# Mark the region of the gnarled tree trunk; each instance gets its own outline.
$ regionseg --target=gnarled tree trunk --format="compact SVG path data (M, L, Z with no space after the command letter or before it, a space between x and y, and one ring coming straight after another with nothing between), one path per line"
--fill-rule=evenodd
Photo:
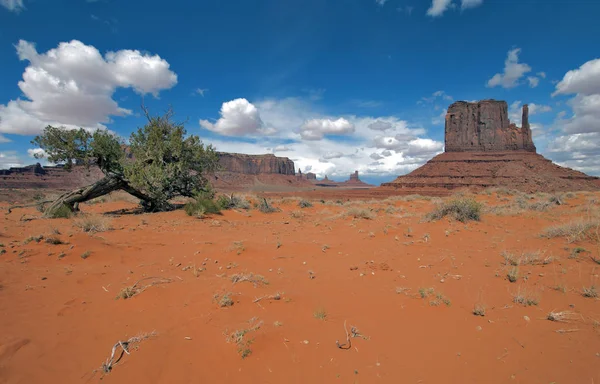
M143 193L133 188L124 180L120 177L113 175L107 175L102 179L88 186L63 194L53 202L45 209L44 214L47 217L54 217L61 216L61 211L67 210L70 212L74 212L78 210L78 204L110 193L119 190L123 190L142 200L142 205L148 210L155 210L150 198Z

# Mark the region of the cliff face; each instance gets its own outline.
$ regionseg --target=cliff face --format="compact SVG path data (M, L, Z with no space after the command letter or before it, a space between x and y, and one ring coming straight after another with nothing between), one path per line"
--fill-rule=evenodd
M270 174L295 175L295 169L293 161L286 157L277 157L271 154L261 155L252 155L218 152L219 162L222 166L224 171L253 175L262 174Z
M504 101L486 100L473 103L461 101L453 103L448 109L445 125L445 152L477 152L500 151L523 150L536 153L528 120L528 105L523 105L522 129L509 121L508 114L508 104Z

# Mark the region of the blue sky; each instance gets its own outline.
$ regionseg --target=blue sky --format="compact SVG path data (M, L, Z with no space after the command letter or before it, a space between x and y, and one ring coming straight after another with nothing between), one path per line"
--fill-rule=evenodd
M364 180L376 183L390 180L415 168L443 150L444 111L452 101L492 98L508 101L512 121L520 124L520 104L529 102L535 142L539 152L558 163L600 176L600 53L595 38L600 35L600 1L403 0L273 0L189 1L43 0L0 0L0 168L33 163L31 138L48 124L90 128L107 128L125 137L145 121L139 116L141 99L156 114L171 106L189 131L226 152L269 153L292 158L298 168L342 181L356 169Z

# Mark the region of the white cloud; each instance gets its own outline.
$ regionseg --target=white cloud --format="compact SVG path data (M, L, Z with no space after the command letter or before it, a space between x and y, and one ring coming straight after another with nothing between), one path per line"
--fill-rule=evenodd
M478 6L482 5L483 1L484 0L461 0L461 9L465 9L478 7Z
M392 124L389 122L378 120L376 120L376 121L368 125L368 128L372 130L382 131L384 132L388 130L390 130L394 128Z
M13 167L19 167L23 166L23 164L16 151L3 151L5 152L0 152L0 169L7 169Z
M275 153L276 152L285 152L290 151L293 149L288 146L284 145L279 145L274 148Z
M377 5L381 6L385 5L385 3L389 0L376 0L374 1L378 4Z
M576 94L589 95L600 94L600 58L586 62L578 69L568 71L560 82L556 86L556 90L552 95L565 94Z
M539 81L540 81L538 77L532 76L528 76L530 77L527 77L528 82L530 87L533 88L537 87L539 85Z
M28 149L27 152L30 158L41 158L46 157L46 151L40 148L36 148L34 149Z
M531 67L527 64L518 62L521 50L520 48L516 48L509 51L505 63L504 72L495 74L492 78L488 80L487 85L489 87L501 86L504 88L513 88L519 85L519 80L527 73L531 71Z
M517 126L521 126L522 121L522 106L521 101L516 101L511 103L509 107L509 119L513 124L514 122ZM552 111L551 106L532 103L529 103L528 106L529 112L529 116L533 116L538 114ZM530 118L530 126L533 130L534 123L532 123ZM537 128L541 127L538 123Z
M254 105L244 98L238 98L222 104L220 112L221 118L219 118L215 124L211 123L207 120L200 120L200 125L204 128L226 136L263 135L273 134L275 131L271 128L267 128L261 118L258 110Z
M27 135L39 134L46 125L64 126L66 128L77 128L81 127L90 129L105 128L103 124L111 121L109 116L123 116L131 114L130 110L120 108L112 96L117 88L132 88L138 93L143 95L149 93L157 96L160 90L171 88L177 83L177 75L169 69L169 63L162 59L158 55L152 56L131 50L109 52L103 57L97 49L76 40L60 43L58 47L40 55L33 44L21 39L16 47L19 59L30 61L18 85L25 97L10 101L5 105L0 105L0 133Z
M559 136L552 140L548 146L549 155L560 165L568 167L593 175L600 175L600 133L598 132L576 134Z
M570 94L577 94L567 102L573 112L572 117L560 121L565 133L585 133L600 132L600 59L595 59L585 63L577 69L568 71L560 82L556 85L556 89L553 95Z
M416 103L419 104L428 103L432 103L439 100L440 99L446 101L453 101L453 97L447 94L445 91L440 90L435 92L429 97L423 97Z
M329 119L312 119L305 122L301 127L300 132L302 139L307 140L320 140L326 135L345 135L353 133L355 129L354 125L344 118L339 118L335 120Z
M432 3L430 7L427 11L427 15L433 17L437 17L442 16L444 12L450 8L452 4L452 0L432 0Z
M546 73L544 72L538 72L537 75L538 76L543 79L547 78L546 77Z
M23 0L0 0L0 5L12 12L19 13L23 10L25 10L25 7L23 3Z

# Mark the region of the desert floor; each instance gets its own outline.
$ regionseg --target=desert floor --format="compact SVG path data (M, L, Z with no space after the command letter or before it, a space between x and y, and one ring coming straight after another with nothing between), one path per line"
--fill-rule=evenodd
M135 214L135 204L125 200L82 205L82 217L70 219L42 219L35 207L0 213L0 296L0 383L15 383L203 383L600 383L600 301L593 293L600 294L600 249L596 225L600 217L600 193L563 194L564 205L551 204L549 195L527 196L494 192L475 196L485 206L481 221L462 223L447 217L437 221L424 220L441 199L413 197L361 200L344 198L312 201L313 207L299 209L297 198L271 198L280 212L265 214L256 209L227 211L201 219L187 216L183 210L154 214ZM134 338L124 356L106 373L101 369L116 342ZM541 237L549 227L564 225L553 238ZM134 297L117 298L123 292Z

